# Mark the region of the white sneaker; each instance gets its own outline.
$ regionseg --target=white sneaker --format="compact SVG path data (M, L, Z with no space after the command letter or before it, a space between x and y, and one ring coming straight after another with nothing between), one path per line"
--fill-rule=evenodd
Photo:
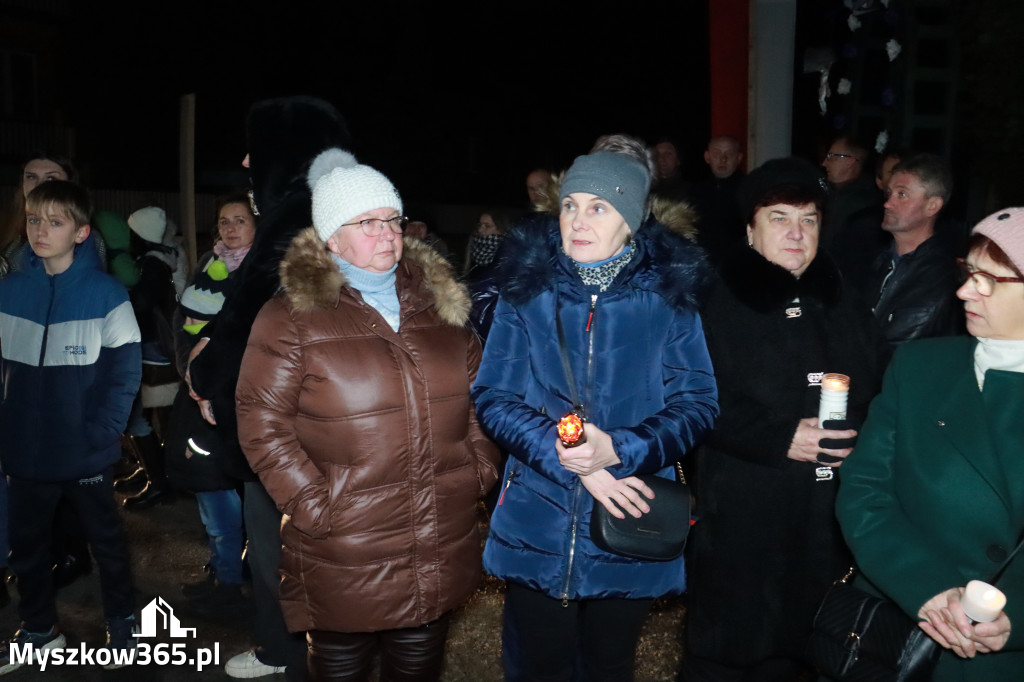
M234 656L225 663L225 672L229 677L247 679L256 678L274 674L285 673L286 666L272 666L265 664L258 659L254 650L250 650Z

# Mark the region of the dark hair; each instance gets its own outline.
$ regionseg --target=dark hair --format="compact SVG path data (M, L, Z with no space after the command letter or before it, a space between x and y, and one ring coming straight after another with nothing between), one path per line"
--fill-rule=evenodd
M26 198L26 212L34 213L52 206L70 216L75 223L77 228L89 223L92 210L91 200L87 191L79 185L69 181L54 180L37 185Z
M1024 275L1012 261L1006 253L997 243L987 236L983 234L972 234L967 241L967 254L975 251L988 256L992 261L1000 265L1011 269L1016 277L1024 278Z
M932 153L919 153L903 159L893 168L893 174L901 172L912 174L924 185L926 199L937 196L942 199L944 204L949 201L953 187L952 173L948 164L942 157Z
M765 191L754 201L746 218L746 225L753 225L754 217L759 209L769 206L780 204L795 206L802 206L808 204L814 204L819 214L823 213L824 207L823 196L820 192L803 185L788 184L776 186Z
M249 208L250 214L252 214L252 209L248 194L247 192L239 190L218 196L216 200L215 217L219 217L220 211L227 205L238 203L243 204Z
M68 181L78 183L78 173L76 168L72 161L66 156L44 149L36 150L36 151L27 157L22 165L22 171L31 161L38 160L43 160L58 164L67 176Z

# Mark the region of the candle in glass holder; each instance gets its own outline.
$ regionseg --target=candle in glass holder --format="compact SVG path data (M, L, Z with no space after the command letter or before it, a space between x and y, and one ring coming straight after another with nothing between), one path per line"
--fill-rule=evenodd
M972 580L967 584L965 592L961 599L962 607L969 618L974 622L978 623L994 621L1007 604L1005 594L995 587L987 583L977 580Z
M827 420L845 420L847 416L848 397L850 381L848 376L836 373L827 373L822 376L821 383L821 394L818 417L820 426Z

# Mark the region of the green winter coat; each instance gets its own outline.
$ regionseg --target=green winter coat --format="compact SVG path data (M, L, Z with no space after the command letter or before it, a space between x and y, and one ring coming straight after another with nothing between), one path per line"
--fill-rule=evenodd
M882 392L874 401L854 452L843 466L836 508L840 524L865 578L879 591L894 599L905 612L915 618L921 605L936 594L974 579L987 580L1015 545L1024 525L1024 373L989 370L981 392L974 373L975 338L964 336L914 341L898 348L886 374ZM966 661L944 650L934 681L1018 682L1024 679L1024 551L1013 560L998 584L1008 597L1006 609L1013 630L1002 652L983 654Z

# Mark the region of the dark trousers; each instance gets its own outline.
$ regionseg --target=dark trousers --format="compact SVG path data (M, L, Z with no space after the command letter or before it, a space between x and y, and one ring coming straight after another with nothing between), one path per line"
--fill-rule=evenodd
M779 658L769 659L750 666L738 667L723 664L710 659L684 655L682 669L678 678L679 682L799 682L814 679L811 669L803 662L791 659Z
M390 630L368 633L344 633L321 631L307 632L309 678L311 682L361 682L368 679L373 667L374 654L379 649L381 655L380 682L433 682L439 679L443 665L445 644L449 622L449 614L420 627Z
M134 594L129 553L114 496L111 470L80 480L51 483L9 477L10 570L17 576L19 597L18 612L24 628L32 632L43 632L57 624L57 618L52 569L53 562L52 545L55 514L62 498L74 509L98 567L104 615L108 619L128 617L134 613Z
M505 601L502 639L505 679L511 682L572 682L577 681L628 682L632 680L636 646L640 633L653 599L598 599L571 601L564 607L561 600L551 598L540 592L510 583Z
M303 634L289 633L284 621L278 599L278 590L280 582L279 566L281 557L280 529L282 517L273 500L258 481L244 483L243 504L243 514L248 541L246 553L252 577L252 597L255 611L254 632L257 656L261 662L277 667L288 666L289 679L302 679L305 666L306 644Z

